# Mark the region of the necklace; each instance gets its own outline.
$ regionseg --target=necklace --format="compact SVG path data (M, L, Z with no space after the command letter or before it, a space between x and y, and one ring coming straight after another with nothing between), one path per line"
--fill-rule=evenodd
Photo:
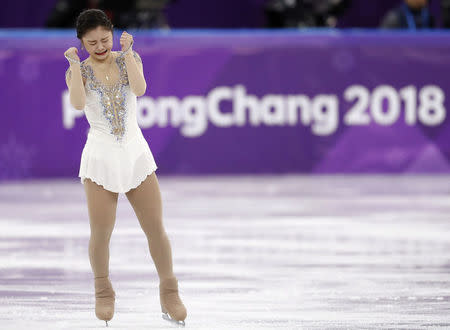
M111 65L114 59L112 55L110 55L111 57L110 63L106 64L107 68L107 73L106 70L98 70L105 75L106 81L110 82L109 81L110 77ZM97 70L99 69L98 67Z

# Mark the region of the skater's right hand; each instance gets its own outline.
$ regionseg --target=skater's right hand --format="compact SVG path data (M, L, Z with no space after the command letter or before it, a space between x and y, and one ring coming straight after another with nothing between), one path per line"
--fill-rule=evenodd
M64 54L64 55L69 57L74 60L80 61L80 59L78 55L78 49L75 47L70 47ZM70 60L69 63L71 63Z

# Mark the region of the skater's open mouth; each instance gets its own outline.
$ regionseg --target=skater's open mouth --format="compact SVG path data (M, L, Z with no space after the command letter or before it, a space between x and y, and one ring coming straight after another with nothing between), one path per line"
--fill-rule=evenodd
M96 52L97 55L102 55L106 54L107 50L104 51L100 53Z

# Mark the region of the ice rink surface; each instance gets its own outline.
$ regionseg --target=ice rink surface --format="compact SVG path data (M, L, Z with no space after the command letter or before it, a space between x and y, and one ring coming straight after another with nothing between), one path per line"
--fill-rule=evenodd
M164 225L171 242L175 273L179 282L180 296L187 309L186 328L211 330L252 329L450 329L450 176L271 176L171 177L159 176L163 202ZM0 184L0 329L104 329L106 324L95 317L93 279L88 257L89 223L84 189L78 180L4 182ZM157 275L144 234L125 195L120 195L116 223L110 245L110 277L116 293L116 311L109 325L110 329L169 329L177 328L161 318Z

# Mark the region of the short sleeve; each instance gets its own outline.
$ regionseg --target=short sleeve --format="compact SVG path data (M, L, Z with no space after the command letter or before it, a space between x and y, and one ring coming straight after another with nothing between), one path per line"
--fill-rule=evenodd
M140 56L137 52L133 50L133 55L137 62L137 63L141 63L142 65L142 60Z
M68 82L71 77L71 73L72 73L70 69L70 65L69 68L66 70L65 75L65 80L68 87Z
M87 71L86 66L82 63L80 67L81 73L82 79L83 77L83 83L88 79L89 75L89 74ZM65 77L67 86L68 86L68 82L70 78L71 80L72 74L71 67L69 66L65 73Z
M90 74L90 71L89 73L87 67L84 62L85 61L82 61L80 67L81 75L85 80L89 78Z

